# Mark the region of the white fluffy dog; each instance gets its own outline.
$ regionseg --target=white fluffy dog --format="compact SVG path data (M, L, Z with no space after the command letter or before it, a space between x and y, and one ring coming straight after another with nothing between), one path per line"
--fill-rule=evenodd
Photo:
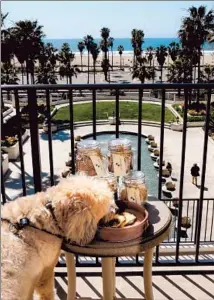
M41 300L50 300L54 299L54 269L59 257L62 241L61 236L80 245L84 245L91 242L95 235L99 220L114 207L113 195L106 183L97 179L83 176L74 176L63 181L59 185L50 188L45 192L38 193L34 195L20 198L13 202L4 205L2 209L2 219L1 242L2 249L1 254L2 265L1 270L1 300L31 300L34 291L38 294ZM11 224L19 223L21 218L28 218L31 226L26 226L18 229Z

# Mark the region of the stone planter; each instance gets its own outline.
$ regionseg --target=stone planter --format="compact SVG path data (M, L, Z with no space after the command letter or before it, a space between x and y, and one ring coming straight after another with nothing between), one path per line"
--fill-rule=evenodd
M3 176L6 175L6 174L9 169L9 161L8 154L4 153L6 154L2 154L2 166Z
M173 192L177 189L176 188L175 184L170 181L168 181L165 186L166 186L166 189L171 192Z
M57 132L58 129L57 124L51 124L51 130L53 133ZM46 134L48 131L48 124L43 124L43 130Z
M157 161L152 165L156 168L154 169L159 169L159 163ZM163 160L162 165L163 166L165 166L165 162Z
M167 190L166 186L164 186L166 185L162 186L162 191L164 196L171 199L172 197L173 199L173 191L171 191Z
M172 129L170 130L177 131L182 131L183 129L183 124L182 123L178 123L174 122L176 123L171 123L170 128Z
M1 149L8 154L9 161L10 160L16 160L19 156L19 142L17 142L17 143L10 147L8 147L2 146Z
M159 156L155 156L153 152L152 154L150 154L151 157L153 161L156 161L157 160Z
M152 152L158 148L153 147L149 145L148 148L149 151Z

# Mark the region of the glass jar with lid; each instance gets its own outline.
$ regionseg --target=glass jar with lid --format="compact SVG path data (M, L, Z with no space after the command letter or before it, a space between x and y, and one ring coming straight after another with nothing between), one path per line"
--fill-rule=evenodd
M131 141L127 139L115 139L111 141L110 141L108 145L109 152L108 157L108 168L109 172L111 172L115 174L115 176L122 176L126 175L129 171L133 169L133 155Z
M100 177L100 179L105 181L107 182L109 187L114 194L115 198L116 201L117 199L117 190L118 186L117 179L114 175L115 174L107 173L106 174Z
M123 186L121 187L120 194L120 200L127 201L131 201L136 203L140 205L146 200L147 200L148 193L147 188L145 182L145 176L143 172L141 171L133 171L128 174L129 175L124 176L123 181Z
M82 140L77 144L77 148L76 167L78 172L82 172L86 174L86 175L93 176L97 175L102 177L105 173L103 161L103 157L101 151L99 143L95 140Z

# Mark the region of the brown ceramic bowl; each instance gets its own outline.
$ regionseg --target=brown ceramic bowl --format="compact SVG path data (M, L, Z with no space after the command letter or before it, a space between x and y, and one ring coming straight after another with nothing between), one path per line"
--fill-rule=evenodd
M143 235L144 232L148 226L148 214L147 210L143 207L133 202L125 201L117 201L117 204L120 209L120 205L124 206L124 210L133 214L137 217L137 219L134 224L121 228L103 227L98 227L97 236L99 239L110 242L123 242L132 240L138 238Z

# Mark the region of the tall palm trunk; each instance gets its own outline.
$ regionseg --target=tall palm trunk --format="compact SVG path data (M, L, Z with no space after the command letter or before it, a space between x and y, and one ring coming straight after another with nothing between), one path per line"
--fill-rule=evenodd
M88 85L89 83L89 65L90 61L89 54L89 49L88 52Z
M83 71L82 56L82 53L80 54L81 58L81 71Z
M154 62L154 57L153 60L153 71L155 71ZM153 75L153 84L154 82L155 77Z
M113 50L111 50L112 54L112 71L113 69Z
M198 53L198 83L200 83L200 54L201 50L199 46ZM199 103L200 99L200 91L198 88L197 93L197 103Z
M22 80L22 84L24 84L24 67L22 62L21 67L21 74Z
M27 60L25 66L26 64L26 74L27 84L29 84L29 68L28 70L29 66L28 68L28 63Z
M162 80L163 70L163 66L161 66L161 82L162 84Z
M120 55L120 70L122 67L122 55Z
M196 64L194 67L194 76L193 74L194 78L193 80L195 84L196 82Z
M94 61L93 65L94 63L94 83L96 83L96 75L95 77L96 71L96 61Z

